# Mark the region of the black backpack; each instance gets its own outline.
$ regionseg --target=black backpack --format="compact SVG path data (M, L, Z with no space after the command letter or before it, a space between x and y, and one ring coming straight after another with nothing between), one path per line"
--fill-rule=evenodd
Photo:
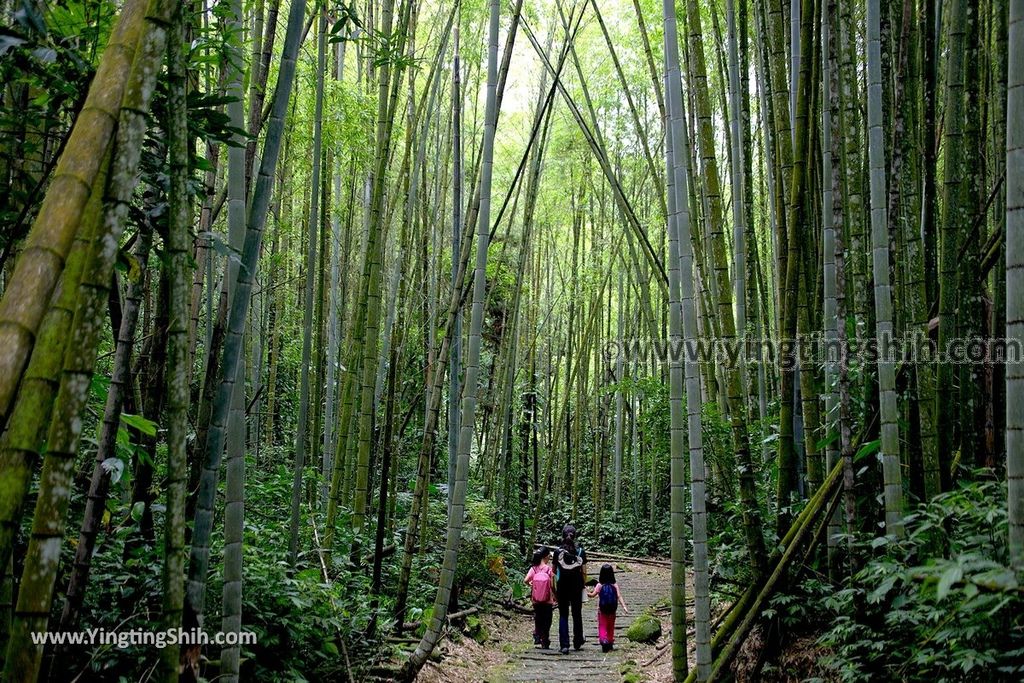
M618 601L615 586L614 584L602 585L599 594L599 602L598 606L601 613L611 615L616 613Z

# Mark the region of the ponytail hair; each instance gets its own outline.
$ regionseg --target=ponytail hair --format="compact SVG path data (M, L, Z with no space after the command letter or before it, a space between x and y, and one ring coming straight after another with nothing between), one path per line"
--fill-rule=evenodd
M561 547L567 552L573 555L577 554L575 539L576 531L574 526L570 524L566 524L563 529L562 534L562 540Z

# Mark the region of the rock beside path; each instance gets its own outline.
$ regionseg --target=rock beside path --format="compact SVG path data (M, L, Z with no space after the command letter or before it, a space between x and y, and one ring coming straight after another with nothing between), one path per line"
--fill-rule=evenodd
M638 616L625 632L625 637L630 641L642 643L652 643L658 640L662 634L662 629L660 621L650 613L645 613Z

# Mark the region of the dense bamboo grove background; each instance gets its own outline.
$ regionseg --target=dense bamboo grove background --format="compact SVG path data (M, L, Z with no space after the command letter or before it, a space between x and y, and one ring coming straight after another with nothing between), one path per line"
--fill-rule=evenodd
M1019 680L1024 658L1024 0L457 0L195 0L0 0L0 653L4 680L412 680L470 615L524 608L520 571L537 543L554 543L570 521L596 557L669 558L672 680ZM90 630L154 632L180 628L256 636L256 642L146 646L43 644L38 634ZM816 650L802 670L789 654L810 641Z

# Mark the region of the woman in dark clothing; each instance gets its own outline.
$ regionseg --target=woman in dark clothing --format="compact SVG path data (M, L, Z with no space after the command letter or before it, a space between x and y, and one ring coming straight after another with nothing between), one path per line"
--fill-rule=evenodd
M576 529L569 523L563 528L562 541L555 555L555 564L557 575L557 586L556 590L559 612L559 634L560 650L563 655L569 652L569 615L571 610L573 625L573 648L578 651L584 643L581 609L586 570L586 554L582 547L577 547L575 540Z

